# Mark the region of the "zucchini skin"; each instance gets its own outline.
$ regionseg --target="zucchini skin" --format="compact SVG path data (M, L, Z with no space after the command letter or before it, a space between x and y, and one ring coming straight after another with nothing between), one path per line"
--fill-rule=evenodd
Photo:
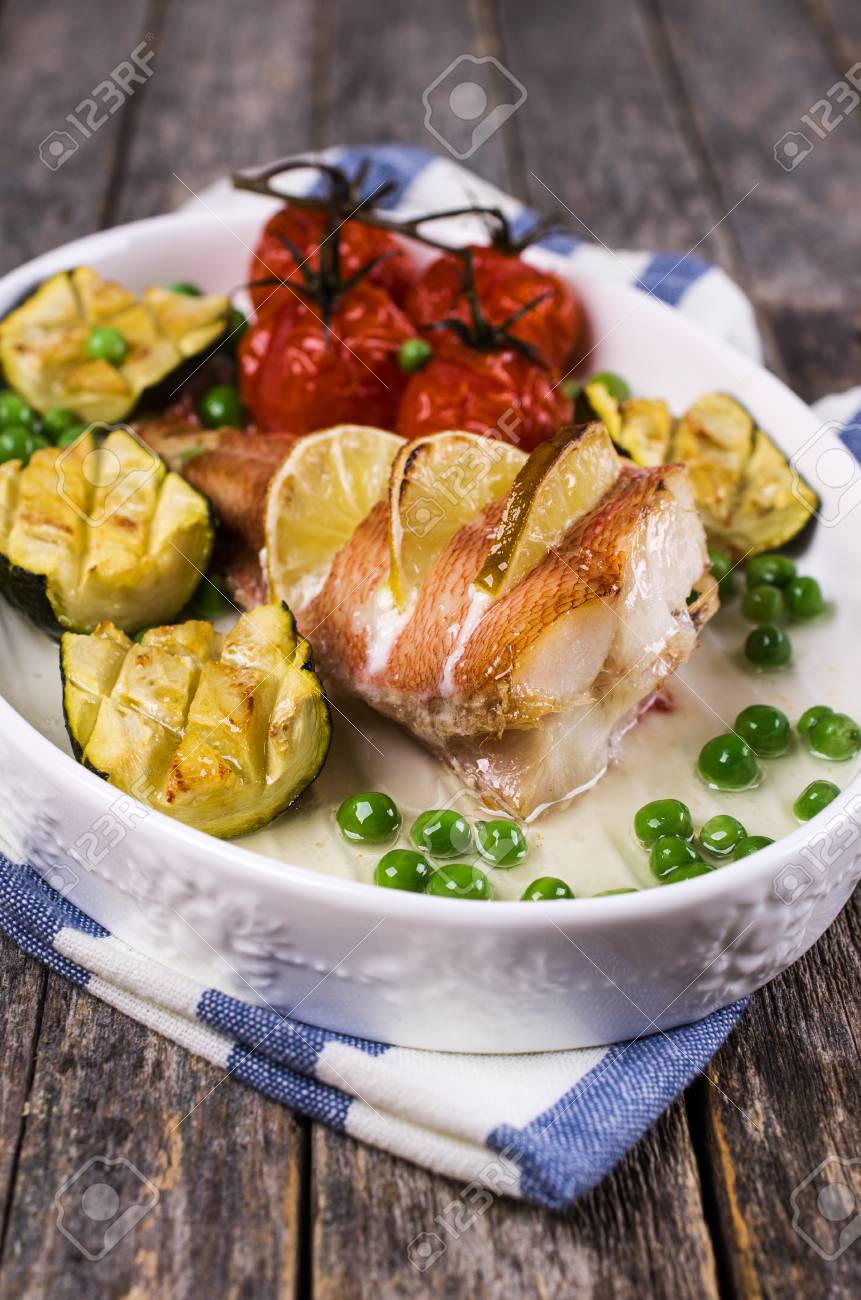
M7 601L38 628L56 640L68 629L60 622L48 594L48 581L46 575L34 573L11 563L6 555L0 552L0 591Z

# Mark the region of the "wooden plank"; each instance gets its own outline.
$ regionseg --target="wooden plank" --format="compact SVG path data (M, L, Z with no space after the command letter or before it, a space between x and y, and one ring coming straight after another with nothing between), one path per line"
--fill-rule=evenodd
M77 1300L81 1295L186 1297L234 1295L289 1296L297 1291L302 1173L305 1147L304 1129L285 1108L223 1078L224 1074L56 977L50 977L35 1072L0 1273L1 1295ZM156 1205L101 1259L90 1260L58 1230L55 1197L59 1196L66 1226L94 1256L104 1247L104 1230L132 1205ZM107 1204L109 1193L84 1195L88 1185L105 1180L119 1195L119 1206ZM92 1158L129 1161L147 1182L126 1166L94 1165L63 1191ZM96 1216L104 1205L115 1212L102 1224Z
M439 1296L510 1300L567 1295L598 1295L604 1297L710 1297L718 1294L711 1244L703 1222L697 1171L687 1138L683 1107L676 1105L601 1186L565 1214L556 1214L502 1198L488 1206L458 1185L318 1127L314 1132L311 1201L314 1228L312 1260L315 1296L319 1299ZM424 1271L410 1263L409 1246L427 1232L436 1257Z
M274 6L267 0L245 0L240 11L227 0L213 0L206 4L171 4L158 47L156 70L129 151L126 176L113 219L123 221L172 209L190 197L187 187L197 190L236 168L260 164L279 156L311 147L311 55L313 0L287 0Z
M124 121L134 112L147 87L128 83L135 93L87 139L66 118L146 38L148 0L127 0L123 5L104 0L74 7L61 0L44 0L37 7L25 0L7 0L0 14L0 118L6 125L3 153L3 205L0 273L36 254L99 227ZM54 170L39 159L40 142L51 165L57 162L49 153L51 132L66 133L59 143L69 154ZM87 107L76 114L86 125Z
M724 1239L723 1262L736 1294L750 1296L812 1295L842 1297L857 1294L860 1243L853 1237L852 1221L861 1207L861 1096L857 1087L860 1046L858 989L861 976L861 913L857 903L850 905L824 938L793 968L756 996L740 1028L709 1069L721 1091L703 1083L697 1086L696 1104L702 1117L718 1225ZM829 1224L816 1200L825 1183L843 1182L855 1195L855 1204L847 1197L844 1216ZM803 1231L827 1252L840 1250L839 1232L847 1227L846 1249L831 1262L801 1236ZM817 1176L814 1172L832 1156L855 1164L826 1165Z
M490 111L495 95L519 94L506 79L507 73L470 63L472 57L498 56L493 33L481 12L456 0L437 0L431 16L419 6L400 4L359 5L346 0L329 0L320 6L321 25L315 76L318 88L317 128L320 144L394 142L413 144L450 158L445 145L426 129L423 95L435 80L443 78L430 94L432 121L442 136L462 151L468 147L461 123L451 114L448 97L458 84L493 73L485 87ZM513 188L505 144L516 128L517 111L464 162L470 169L506 188Z
M703 173L685 138L683 111L675 104L650 41L648 29L634 0L609 0L578 13L564 0L532 0L528 7L513 0L500 0L506 50L514 72L527 87L528 98L517 117L527 159L532 202L567 221L567 207L585 224L575 227L584 238L595 238L612 248L651 247L685 252L702 239L723 213L709 193ZM720 227L697 250L700 255L732 264L732 253Z
M654 5L688 100L691 116L717 179L724 211L752 191L727 220L755 280L761 301L803 301L809 306L831 306L855 298L861 286L861 268L857 256L857 213L861 198L861 119L843 121L823 140L802 119L838 80L830 52L811 24L802 0L766 0L743 6L726 3L719 18L715 6L690 5L684 0L648 0L647 8ZM824 119L825 110L819 107L812 116ZM804 136L814 146L808 154ZM842 110L835 106L833 122ZM793 161L790 150L800 148Z
M3 1058L0 1070L0 1243L3 1239L6 1216L11 1200L18 1149L24 1127L46 978L43 968L27 957L5 937L0 936L0 1040L3 1044Z

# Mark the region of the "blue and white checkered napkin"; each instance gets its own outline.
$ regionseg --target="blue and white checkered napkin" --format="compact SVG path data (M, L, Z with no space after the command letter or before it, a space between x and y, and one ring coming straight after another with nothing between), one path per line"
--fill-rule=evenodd
M742 1013L743 1002L719 1011L697 1024L608 1047L506 1057L432 1053L361 1040L311 1027L270 1009L250 1005L195 983L134 951L72 905L26 864L0 834L0 928L21 948L59 974L244 1082L310 1117L453 1178L552 1207L563 1207L596 1184L706 1065ZM691 257L626 253L618 256L569 236L553 235L545 243L580 264L617 279L623 275L754 356L760 353L751 304L723 272ZM387 179L397 184L386 205L416 212L473 202L502 204L515 220L527 224L533 214L458 166L410 148L331 149L326 156L352 168L370 157L369 190ZM236 205L264 202L220 183L195 200L228 219ZM861 407L861 388L822 403L823 419L847 420Z

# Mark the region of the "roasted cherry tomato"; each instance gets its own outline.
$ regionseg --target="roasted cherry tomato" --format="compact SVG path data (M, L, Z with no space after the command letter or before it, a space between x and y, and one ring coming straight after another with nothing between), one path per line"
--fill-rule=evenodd
M332 238L329 229L330 218L327 212L302 208L289 204L274 214L266 224L251 261L249 276L251 282L276 279L287 280L299 288L301 281L291 244L299 251L312 269L320 268L320 247ZM411 259L404 246L390 233L367 226L358 219L347 219L338 230L341 275L346 279L376 257L387 255L386 259L371 270L368 277L371 282L387 290L397 303L403 303L413 275ZM258 316L273 314L292 296L291 288L274 284L256 284L249 291Z
M553 274L529 264L516 254L488 246L471 248L475 287L484 315L491 324L497 326L519 309L545 294L549 295L511 327L511 333L532 346L548 365L562 370L569 362L582 332L583 316L579 301L570 286ZM424 329L448 317L470 322L470 310L463 293L463 259L455 255L447 254L433 261L411 287L406 299L405 310L417 327Z
M260 428L266 430L286 429L299 434L358 419L366 424L393 429L406 378L397 361L403 341L414 337L414 327L383 289L364 280L334 300L327 330L319 306L292 294L275 315L266 315L250 325L238 349L241 396Z
M403 437L410 438L449 429L466 430L512 442L528 451L555 434L570 416L571 403L556 385L556 377L518 352L508 348L497 351L472 351L464 345L451 343L409 379L401 400L395 428Z

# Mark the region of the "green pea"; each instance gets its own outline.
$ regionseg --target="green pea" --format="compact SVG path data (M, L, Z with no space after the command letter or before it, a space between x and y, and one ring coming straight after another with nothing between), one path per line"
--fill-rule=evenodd
M817 780L810 783L802 792L795 801L793 808L794 814L798 820L804 822L811 819L835 799L840 792L839 787L832 782L825 780Z
M790 618L797 622L809 621L820 617L825 611L825 603L819 583L814 577L798 576L789 582L785 590L786 602Z
M790 662L792 655L791 642L786 632L780 627L774 624L765 624L754 629L746 639L744 649L747 659L758 668L771 669L783 667Z
M409 374L415 373L424 367L434 354L430 343L419 337L406 340L401 344L398 353L398 364L403 372Z
M697 861L675 867L665 873L661 878L661 885L676 883L701 876L710 872L714 869L709 863L698 860Z
M782 711L772 706L763 704L754 704L741 711L735 721L735 731L747 743L757 756L768 758L778 757L786 754L791 742L791 726L789 720Z
M760 783L761 775L756 756L748 744L739 736L732 733L725 733L710 740L701 750L698 761L698 770L701 777L708 786L714 789L733 791L746 790Z
M244 426L245 416L243 405L237 389L231 385L219 385L210 389L201 399L198 405L198 415L205 428L215 429L225 427L238 428Z
M790 558L779 554L768 553L759 555L750 560L746 568L746 581L749 589L764 584L783 587L796 575L796 566Z
M36 420L36 414L32 407L17 393L10 389L2 389L0 393L0 428L15 427L24 427L31 430Z
M653 874L660 879L669 871L677 867L694 863L698 861L698 856L695 849L688 841L677 836L665 835L656 840L651 847L649 859L650 868Z
M833 714L834 710L828 706L812 706L803 713L797 725L797 729L800 735L807 735L817 723L824 718Z
M726 814L718 814L709 819L701 829L699 839L701 847L710 854L719 857L727 857L732 854L738 843L747 837L746 829L738 819Z
M690 812L687 806L680 800L670 798L652 801L641 807L634 816L634 830L637 838L643 847L650 847L661 836L676 836L689 841L693 836L693 825Z
M349 796L338 808L336 818L343 837L352 842L377 843L392 839L401 827L401 816L394 802L386 794L378 792L365 792Z
M758 835L744 837L736 846L733 857L733 861L737 861L753 854L774 843L774 840L770 837Z
M838 713L831 713L816 723L806 735L813 754L818 757L834 761L844 761L854 758L861 748L861 729L855 721L846 714Z
M745 619L755 624L776 623L785 616L786 604L783 592L780 588L766 584L762 584L746 591L742 603L742 614Z
M76 441L83 434L87 432L87 426L82 423L76 423L71 425L61 432L56 438L56 444L61 447L67 446Z
M0 429L0 464L12 460L22 460L27 459L30 433L30 429L22 425L11 425Z
M720 599L725 602L733 593L735 584L734 575L735 566L730 556L721 550L712 549L708 552L711 571L718 584Z
M120 366L125 359L128 351L126 341L121 332L110 326L94 326L90 332L87 343L87 354L91 360L104 360L115 366Z
M374 882L379 886L412 892L424 892L432 874L432 868L425 857L416 851L405 849L394 849L385 854L379 861L374 872Z
M476 848L481 857L499 867L511 867L524 859L527 853L528 846L525 834L518 824L506 819L494 819L487 821L477 821L475 827Z
M521 896L521 901L553 901L565 899L573 899L575 895L568 885L561 879L549 876L534 879L526 888Z
M464 899L487 900L492 898L492 888L485 873L476 867L461 863L452 863L433 872L427 885L426 893L438 896Z
M189 296L202 296L202 291L195 283L184 281L176 282L168 287L171 292Z
M76 414L67 408L53 407L44 413L42 419L44 432L56 442L67 429L78 423Z
M582 391L582 387L580 383L572 379L566 379L560 385L560 391L565 397L573 403L578 398Z
M614 372L606 371L595 374L588 380L588 384L600 383L617 402L627 401L631 396L631 390L626 381Z
M437 809L424 811L412 825L410 835L415 845L435 858L454 858L472 851L472 835L468 821L458 813L450 809Z

